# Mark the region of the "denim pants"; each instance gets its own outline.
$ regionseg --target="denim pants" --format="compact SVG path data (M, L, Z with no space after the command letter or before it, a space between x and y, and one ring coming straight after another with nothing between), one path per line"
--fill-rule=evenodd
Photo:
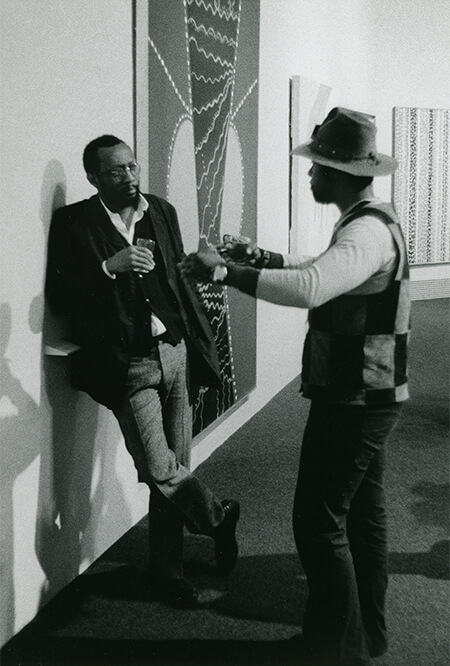
M382 655L387 649L384 609L388 575L386 517L383 478L385 462L385 441L400 415L401 404L355 406L313 401L303 439L293 515L294 535L301 562L307 578L309 593L303 624L303 638L314 662L335 666L356 666L370 663L370 656Z
M151 489L149 514L150 566L152 574L156 576L179 576L183 574L182 558L183 528L185 524L192 532L211 535L223 519L224 514L221 502L200 480L189 471L192 434L192 410L190 405L187 381L187 363L185 342L174 345L160 341L157 348L148 356L132 358L128 373L126 398L114 412L122 430L127 448L135 463L139 481L145 482Z

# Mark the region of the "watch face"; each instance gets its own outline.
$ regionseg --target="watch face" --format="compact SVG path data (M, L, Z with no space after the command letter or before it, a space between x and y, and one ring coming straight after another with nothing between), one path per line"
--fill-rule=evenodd
M222 265L220 265L215 267L213 274L213 281L216 282L222 282L225 278L226 277L228 272L226 266Z

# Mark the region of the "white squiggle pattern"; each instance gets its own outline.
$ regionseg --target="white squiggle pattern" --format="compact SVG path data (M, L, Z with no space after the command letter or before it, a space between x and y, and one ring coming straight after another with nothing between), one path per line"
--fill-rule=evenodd
M161 64L169 80L176 95L180 101L187 112L190 113L190 108L183 98L174 81L163 59L151 37L149 35L148 40L157 57Z
M238 50L239 41L240 27L240 20L239 20L237 25L236 40L236 47L234 53L234 64L233 62L234 71L236 71L236 66ZM234 108L233 107L234 95L234 79L233 81L232 93L231 98L230 109ZM240 9L240 2L239 4L239 11ZM239 17L240 19L240 14Z
M208 141L215 127L216 122L220 115L222 107L222 104L221 104L214 115L209 128L202 140L195 146L195 154L199 153L204 147Z
M187 73L188 80L189 100L189 112L192 116L192 85L191 72L189 52L189 35L188 24L187 7L186 0L184 0L183 3L184 10L185 30L185 43L186 51Z
M187 0L188 4L192 6L195 4L198 8L203 7L206 11L225 19L230 20L238 20L239 17L238 14L231 9L227 10L220 7L220 0L215 0L214 6L204 0Z
M231 120L233 121L241 108L252 92L256 85L257 85L258 81L259 80L255 79L244 96L241 100L239 104L233 112L231 116Z
M189 42L194 44L196 48L199 53L203 54L206 59L211 59L215 64L219 63L223 67L233 67L233 63L217 55L216 57L212 52L207 52L203 47L199 46L198 42L196 38L191 36L189 38Z
M211 241L211 232L215 230L217 218L218 218L223 197L224 183L222 183L220 189L215 211L212 216L210 223L207 229L205 231L204 226L206 211L208 210L210 201L208 203L205 207L204 212L204 216L202 222L202 229L200 233L200 237L205 240L208 245L212 246L213 244Z
M216 160L218 150L222 145L222 154L223 152L223 146L226 145L225 139L222 140L227 131L228 119L227 115L224 120L220 134L217 141L217 144L214 150L213 156L210 160L206 168L202 171L199 182L197 187L199 191L203 185L203 181L209 176L210 171Z
M196 403L193 408L193 421L200 423L200 429L202 430L204 427L204 420L203 416L204 408L204 399L207 392L207 387L200 387L198 397Z
M230 317L227 317L228 346L229 352L229 360L231 368L231 373L233 392L235 402L238 398L235 377L235 372L233 351L232 336ZM224 302L226 311L229 312L228 287L224 286Z
M189 48L192 90L192 112L194 128L197 181L197 199L199 203L199 233L201 241L208 245L215 241L220 231L220 219L224 188L225 159L232 106L241 4L217 0L213 3L202 0L186 0L188 9ZM221 388L216 391L207 390L199 395L195 413L202 422L207 418L207 402L218 417L235 402L237 396L229 315L229 303L223 288L216 285L198 285L199 297L205 308L213 331L220 360L220 370ZM227 20L229 25L221 23L219 33L217 21L212 16ZM233 11L235 6L239 6L239 13Z
M202 74L198 75L196 72L192 72L192 77L194 78L198 81L204 81L205 83L214 84L219 82L225 79L231 74L229 73L233 73L232 68L229 68L228 71L223 72L222 74L216 77L206 77Z
M221 93L211 101L201 107L194 107L192 112L199 114L199 115L205 112L219 104L219 113L227 96L229 87L232 85L233 80L234 79L230 77Z
M211 37L215 40L227 45L235 47L236 45L236 41L226 36L215 30L211 27L207 30L204 25L198 25L196 21L191 17L188 21L193 25L196 32L202 32L206 37Z
M201 229L204 231L204 226L206 214L211 202L217 177L220 171L225 154L226 148L227 143L225 138L222 145L222 149L219 157L217 163L217 167L213 174L213 179L210 187L206 204L203 212ZM209 236L209 231L213 229L215 225L215 220L212 220L209 226L208 231L208 238ZM221 192L224 185L222 183ZM225 130L227 132L227 125ZM208 169L209 172L209 166Z

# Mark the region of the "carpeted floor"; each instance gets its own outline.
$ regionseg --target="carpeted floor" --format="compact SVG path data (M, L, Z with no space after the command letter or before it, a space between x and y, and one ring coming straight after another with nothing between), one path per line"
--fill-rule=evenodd
M283 666L300 663L287 651L288 639L300 631L302 612L306 597L306 585L295 551L291 529L291 510L301 437L309 403L298 395L299 380L294 381L222 446L196 471L220 496L239 498L243 507L239 527L240 556L236 570L227 580L215 577L212 543L206 537L186 537L186 573L201 589L201 606L194 610L179 610L146 598L142 577L146 567L146 520L141 521L88 570L44 608L34 621L4 647L1 663L5 666L124 666L157 665ZM448 436L449 364L449 301L443 300L414 302L411 350L411 398L388 445L387 489L390 527L390 581L387 616L390 638L390 653L374 662L378 666L446 666L450 663L449 640L449 479Z

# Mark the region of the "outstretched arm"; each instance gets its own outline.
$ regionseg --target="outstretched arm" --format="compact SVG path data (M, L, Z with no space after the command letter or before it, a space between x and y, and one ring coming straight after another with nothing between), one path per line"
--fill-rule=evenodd
M343 231L337 241L330 248L314 261L302 268L265 270L227 264L227 276L222 280L224 284L235 287L244 292L267 301L282 305L313 309L338 296L351 292L357 288L364 289L364 283L377 273L381 272L381 279L387 282L392 278L396 260L396 251L392 237L385 224L372 217L368 222L362 218ZM194 278L206 281L213 281L213 268L221 262L225 263L217 252L211 252L188 256L190 262L186 270Z

